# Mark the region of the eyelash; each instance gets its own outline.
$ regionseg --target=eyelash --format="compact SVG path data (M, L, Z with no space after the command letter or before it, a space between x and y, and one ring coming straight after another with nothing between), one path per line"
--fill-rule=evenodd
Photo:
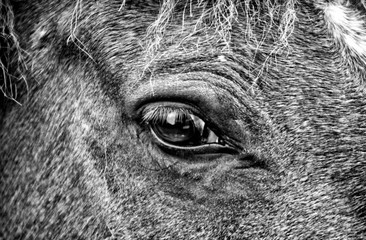
M184 117L193 114L192 111L189 110L185 108L180 108L164 106L157 106L149 109L145 109L142 113L142 122L145 123L150 123L148 122L157 123L166 123L167 118L168 120L168 115L173 112L177 113L176 121L177 119L178 121Z

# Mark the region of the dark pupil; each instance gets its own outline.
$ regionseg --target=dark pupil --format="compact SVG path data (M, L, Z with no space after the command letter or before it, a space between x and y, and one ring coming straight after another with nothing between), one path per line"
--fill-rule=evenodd
M170 143L179 144L196 144L200 141L200 137L198 132L196 129L194 121L190 115L182 115L178 118L170 119L167 119L163 122L153 124L153 129L157 135L166 141Z

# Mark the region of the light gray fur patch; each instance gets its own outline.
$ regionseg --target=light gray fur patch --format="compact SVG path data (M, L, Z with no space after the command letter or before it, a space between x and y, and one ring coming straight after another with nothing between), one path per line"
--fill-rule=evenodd
M319 3L318 6L324 13L324 19L326 22L329 33L334 37L335 42L338 46L343 58L343 63L348 69L348 75L352 75L352 78L356 79L356 83L360 84L361 89L365 89L364 82L365 84L366 74L364 70L366 66L366 23L364 14L358 9L347 1L341 0L335 0L337 1Z

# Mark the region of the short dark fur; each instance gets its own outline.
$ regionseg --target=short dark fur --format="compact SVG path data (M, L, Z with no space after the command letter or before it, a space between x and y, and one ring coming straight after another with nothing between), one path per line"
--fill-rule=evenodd
M1 60L3 72L0 81L3 90L0 117L0 239L366 239L366 101L361 72L351 70L365 63L361 56L354 56L335 40L327 27L323 13L317 6L331 1L258 1L254 0L178 1L45 1L1 1ZM141 119L141 107L156 101L171 101L190 105L215 132L238 147L236 153L213 157L162 150ZM351 1L343 3L347 7L364 14L364 2Z

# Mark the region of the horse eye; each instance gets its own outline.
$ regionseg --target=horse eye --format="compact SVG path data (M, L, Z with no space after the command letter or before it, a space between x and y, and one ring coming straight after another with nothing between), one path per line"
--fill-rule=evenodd
M159 143L160 145L172 148L177 148L181 149L212 145L220 146L225 146L225 141L209 128L205 121L199 117L190 110L186 108L178 108L167 106L159 106L154 108L145 110L143 114L143 120L149 127L153 135Z
M214 143L218 144L223 142L207 125L203 120L193 114L185 113L178 110L172 110L171 112L167 113L161 121L150 122L149 124L154 134L163 141L171 144L183 147L197 146L205 144L210 144Z

